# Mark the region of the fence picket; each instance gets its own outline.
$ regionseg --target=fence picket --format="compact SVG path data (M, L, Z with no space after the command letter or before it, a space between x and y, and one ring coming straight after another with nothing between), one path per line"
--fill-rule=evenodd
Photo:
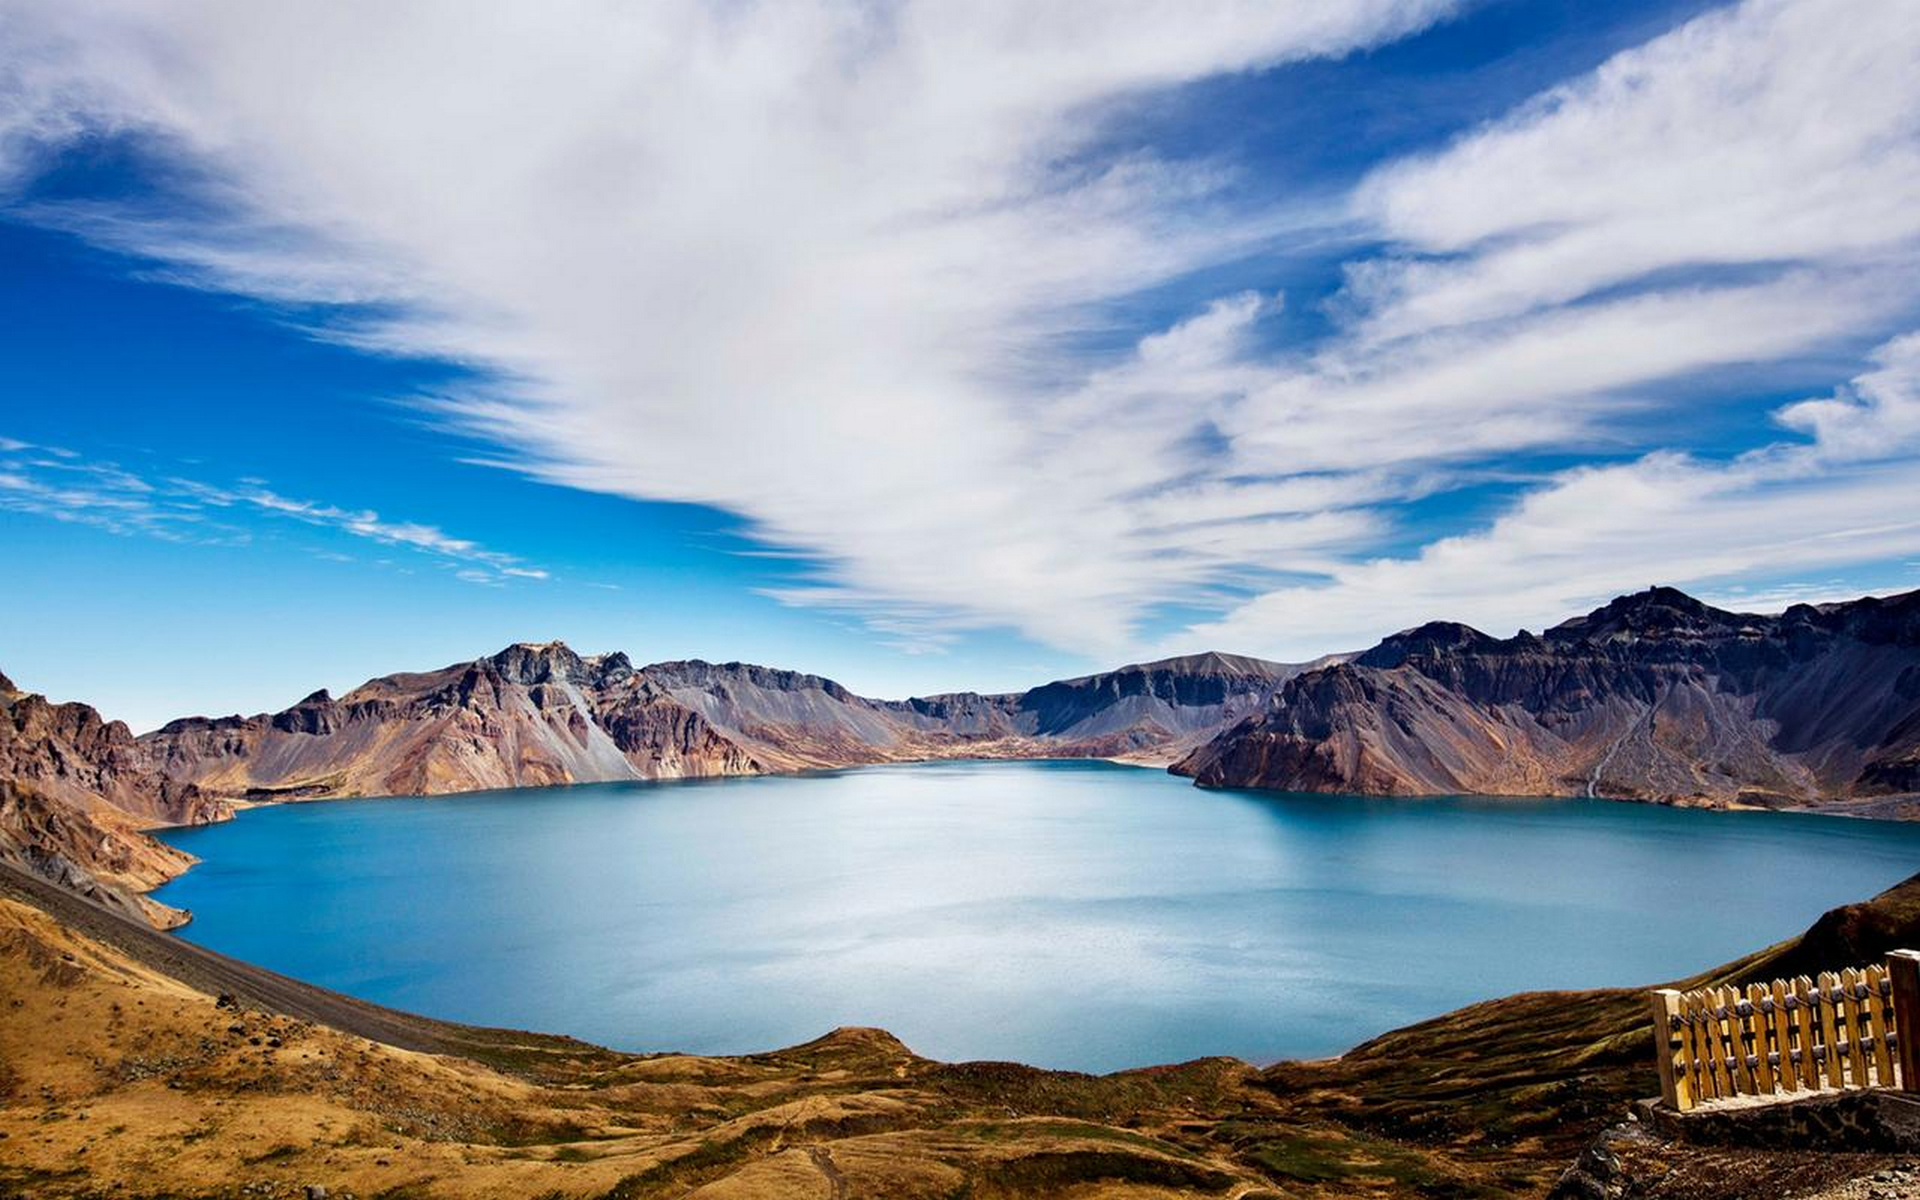
M1892 1058L1891 1034L1893 1027L1890 1010L1890 985L1883 968L1878 964L1869 964L1862 973L1869 994L1862 1007L1868 1014L1872 1041L1872 1058L1876 1085L1884 1088L1895 1086Z
M1737 1084L1727 1050L1724 1023L1718 1015L1720 1007L1719 997L1715 988L1703 991L1703 1027L1706 1033L1711 1061L1717 1074L1717 1094L1723 1098L1737 1094Z
M1819 1010L1815 995L1815 983L1804 974L1792 981L1798 1008L1796 1015L1802 1051L1802 1079L1808 1090L1818 1090L1822 1085L1822 1065L1819 1058L1820 1032Z
M1824 1086L1843 1088L1847 1085L1839 1051L1838 1018L1832 996L1837 986L1836 978L1832 972L1821 972L1815 982L1822 1045Z
M1684 1028L1679 1018L1680 992L1663 988L1650 994L1650 1012L1653 1022L1657 1064L1661 1081L1663 1102L1676 1109L1685 1109L1691 1105L1691 1090L1685 1077L1681 1032Z
M1740 1021L1740 990L1735 987L1721 987L1720 992L1719 1022L1726 1027L1726 1053L1734 1062L1734 1090L1751 1097L1761 1091L1753 1078L1753 1060L1747 1057L1747 1046Z
M1787 1005L1787 982L1776 978L1768 986L1767 999L1774 1036L1774 1050L1777 1062L1776 1079L1779 1089L1784 1092L1796 1091L1799 1085L1798 1067L1793 1062L1793 1047L1794 1015Z
M1707 1026L1712 1044L1715 1063L1720 1071L1723 1085L1722 1096L1739 1095L1739 1072L1730 1050L1730 1042L1725 1013L1724 997L1721 988L1708 988L1705 993Z
M1747 1054L1751 1058L1757 1094L1769 1095L1775 1092L1774 1072L1769 1057L1771 1048L1770 1024L1762 1004L1767 992L1757 983L1749 983L1744 998L1741 1018Z
M1818 1090L1821 1085L1820 1064L1816 1055L1819 1029L1817 1010L1812 1000L1813 982L1803 974L1790 982L1796 1006L1795 1016L1797 1037L1801 1054L1800 1075L1803 1086L1809 1090Z
M1902 949L1886 954L1884 965L1891 984L1891 1033L1896 1040L1894 1047L1898 1080L1901 1090L1910 1094L1920 1091L1920 952Z
M1851 1085L1856 1088L1871 1086L1868 1051L1864 1043L1869 1031L1869 1024L1862 998L1864 980L1855 968L1846 968L1841 972L1842 1008L1846 1015L1848 1040L1848 1056Z
M1686 1033L1693 1063L1694 1094L1703 1100L1713 1100L1727 1093L1720 1085L1720 1072L1715 1067L1715 1047L1707 1025L1707 1001L1703 992L1691 991L1682 998L1682 1011L1686 1016Z

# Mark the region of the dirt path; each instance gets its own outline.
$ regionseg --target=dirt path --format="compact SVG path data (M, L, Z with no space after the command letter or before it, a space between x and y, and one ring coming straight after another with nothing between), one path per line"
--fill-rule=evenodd
M834 1161L830 1150L823 1146L808 1147L808 1155L827 1181L830 1189L831 1200L846 1200L848 1189L846 1178Z
M245 1006L331 1026L349 1033L405 1049L467 1057L504 1069L523 1071L539 1066L611 1057L614 1053L570 1038L449 1023L388 1008L298 981L226 956L133 921L79 895L0 862L0 894L37 907L84 934L108 944L146 966L212 995L230 994Z

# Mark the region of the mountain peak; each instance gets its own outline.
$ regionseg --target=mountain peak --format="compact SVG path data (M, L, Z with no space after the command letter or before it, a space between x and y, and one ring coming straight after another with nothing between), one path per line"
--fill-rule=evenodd
M1215 650L1201 652L1139 664L1127 669L1160 670L1191 674L1210 674L1266 676L1284 672L1289 665L1252 657Z
M583 660L597 681L604 683L616 682L630 677L635 671L628 655L620 650L603 654L590 656Z
M1138 673L1189 676L1253 677L1278 679L1292 674L1299 664L1290 664L1214 650L1130 664L1106 671L1059 681L1055 684L1041 686L1080 685L1097 680Z
M556 639L543 642L522 641L513 643L503 649L496 657L516 652L535 654L548 654L557 653L571 655L575 654L564 641Z
M1590 639L1618 635L1700 632L1739 624L1741 619L1738 614L1714 608L1676 588L1665 586L1653 586L1643 591L1620 596L1588 614L1568 620L1547 631L1549 637Z
M514 643L491 657L490 662L506 677L519 684L526 685L569 679L584 666L583 659L562 642L556 640L542 643Z
M1380 668L1392 668L1400 665L1412 656L1448 650L1472 650L1493 644L1496 640L1471 626L1451 621L1432 621L1391 635L1355 659L1359 665Z
M1642 591L1622 595L1609 602L1605 609L1642 611L1656 609L1670 609L1698 614L1714 611L1703 602L1676 588L1664 585L1653 585Z

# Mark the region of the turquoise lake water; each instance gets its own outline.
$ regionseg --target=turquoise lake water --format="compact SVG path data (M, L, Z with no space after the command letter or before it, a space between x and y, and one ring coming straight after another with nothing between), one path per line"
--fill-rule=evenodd
M1010 1059L1095 1072L1222 1053L1259 1061L1334 1053L1370 1036L1481 998L1527 989L1651 983L1704 968L1798 932L1829 906L1863 898L1920 870L1920 826L1767 813L1713 813L1584 800L1387 800L1202 790L1160 772L1085 761L919 765L693 783L595 785L438 798L304 803L248 811L224 825L167 832L166 840L206 860L156 896L196 914L182 936L275 970L372 1000L443 1018L564 1033L622 1049L739 1053L797 1044L839 1025L881 1025L929 1057Z

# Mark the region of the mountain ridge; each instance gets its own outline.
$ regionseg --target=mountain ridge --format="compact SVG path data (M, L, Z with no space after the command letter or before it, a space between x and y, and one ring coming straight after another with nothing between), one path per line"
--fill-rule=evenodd
M1283 680L1306 667L1214 652L1123 667L1004 695L961 692L897 700L869 699L824 676L736 661L668 660L635 667L623 652L582 656L561 642L521 643L470 662L373 678L336 699L324 689L277 713L176 719L139 739L165 774L241 802L339 795L416 794L560 783L761 773L946 757L1174 757L1254 708Z
M1434 622L1399 632L1346 662L1302 673L1277 690L1264 708L1195 750L1172 768L1204 785L1373 794L1575 794L1676 803L1786 807L1920 792L1920 591L1819 606L1800 604L1773 616L1716 609L1670 587L1623 596L1544 631L1499 639L1458 623Z

